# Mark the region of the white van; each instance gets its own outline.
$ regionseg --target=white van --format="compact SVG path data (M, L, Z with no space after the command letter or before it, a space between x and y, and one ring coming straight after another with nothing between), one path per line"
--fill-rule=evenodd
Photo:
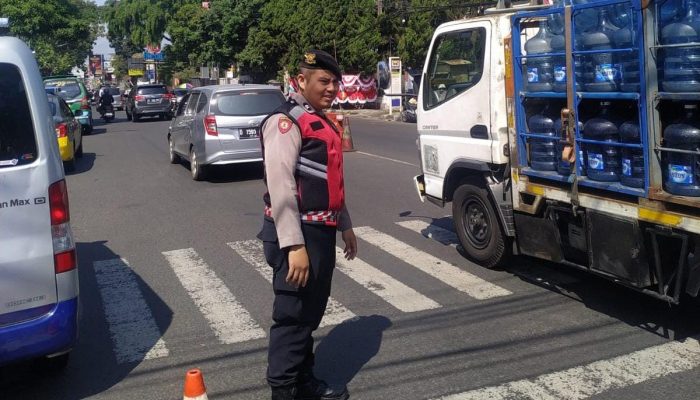
M52 369L66 366L69 352L76 342L78 333L78 282L77 259L71 227L66 182L46 93L34 55L22 41L12 37L0 37L0 366L24 359L43 358Z

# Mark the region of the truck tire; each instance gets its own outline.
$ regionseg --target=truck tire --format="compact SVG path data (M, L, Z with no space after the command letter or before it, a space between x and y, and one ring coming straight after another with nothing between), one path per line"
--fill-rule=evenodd
M461 184L454 193L452 204L455 227L461 244L467 256L478 264L489 269L498 265L507 255L507 240L501 228L498 216L490 200L487 189L469 184Z

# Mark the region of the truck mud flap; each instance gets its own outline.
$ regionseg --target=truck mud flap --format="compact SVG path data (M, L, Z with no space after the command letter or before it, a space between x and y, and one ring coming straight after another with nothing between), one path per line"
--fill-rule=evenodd
M651 286L651 275L646 250L644 245L643 232L637 220L621 218L589 210L587 215L589 250L591 269L620 278L633 286L640 288Z
M518 246L521 253L527 255L556 262L560 262L564 259L562 251L561 240L558 228L555 222L549 219L544 219L540 217L535 217L519 213L514 213L515 224Z

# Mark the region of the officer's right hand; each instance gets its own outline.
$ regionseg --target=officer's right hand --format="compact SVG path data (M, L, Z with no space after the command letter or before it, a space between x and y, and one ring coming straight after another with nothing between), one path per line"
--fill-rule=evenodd
M288 258L289 270L286 279L287 283L296 287L305 287L308 279L309 267L309 258L306 249L304 245L295 245L290 248Z

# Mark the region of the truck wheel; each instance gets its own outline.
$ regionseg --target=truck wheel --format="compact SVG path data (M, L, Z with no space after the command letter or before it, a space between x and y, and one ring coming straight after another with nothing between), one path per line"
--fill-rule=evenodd
M506 239L501 228L498 216L489 198L487 190L470 184L463 184L457 188L454 194L452 203L455 226L460 242L468 257L480 265L489 268L493 268L507 256Z

